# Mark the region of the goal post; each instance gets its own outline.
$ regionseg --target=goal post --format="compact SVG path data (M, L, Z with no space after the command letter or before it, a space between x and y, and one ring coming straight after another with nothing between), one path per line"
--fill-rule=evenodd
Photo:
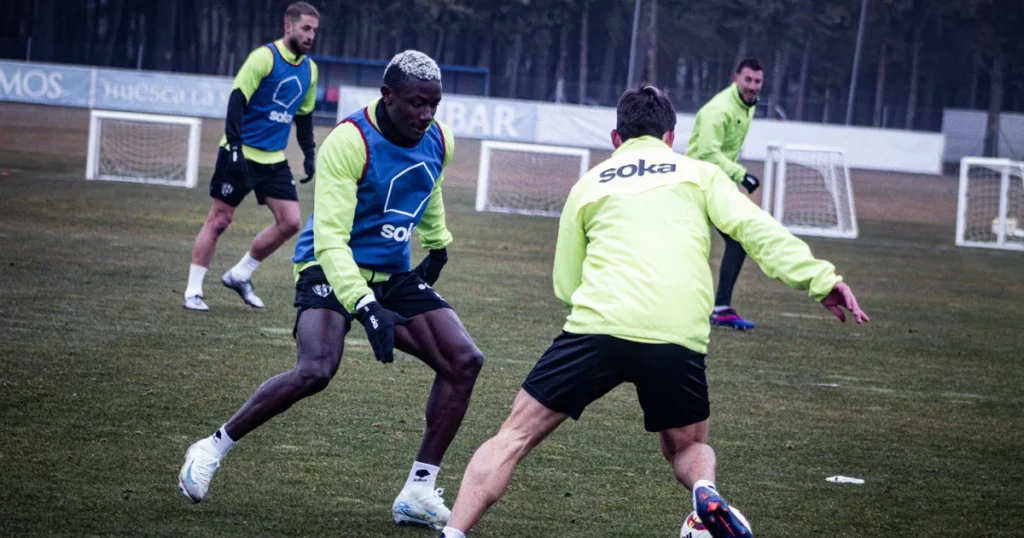
M481 141L475 210L555 217L559 216L565 201L574 184L590 169L590 150L583 148L491 141Z
M101 110L91 110L90 115L86 179L133 182L178 186L193 188L198 184L198 170L201 123L200 118L122 112Z
M1024 250L1024 162L1000 158L965 157L961 159L956 230L956 245L960 246L1015 250Z
M762 190L762 208L771 214L790 231L798 235L856 239L859 233L849 169L842 149L822 146L791 144L769 144L765 159Z

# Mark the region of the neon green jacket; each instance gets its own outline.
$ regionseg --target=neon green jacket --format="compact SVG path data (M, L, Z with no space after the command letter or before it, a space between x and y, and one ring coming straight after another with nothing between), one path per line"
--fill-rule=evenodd
M755 106L746 104L741 98L738 88L734 83L716 95L698 111L687 147L686 156L717 165L729 178L738 183L742 182L746 173L746 168L736 162L746 137L755 112Z
M563 330L576 334L605 334L636 341L674 343L705 354L710 334L709 318L713 305L713 281L709 261L712 224L740 242L766 275L799 290L809 290L809 295L820 302L841 279L832 264L814 258L808 246L748 199L717 167L678 154L656 138L646 136L626 141L611 157L583 176L571 191L560 218L553 273L554 294L571 309Z

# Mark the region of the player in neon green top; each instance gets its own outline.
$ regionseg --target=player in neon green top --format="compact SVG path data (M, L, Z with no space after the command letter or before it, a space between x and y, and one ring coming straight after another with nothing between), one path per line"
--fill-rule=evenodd
M734 76L734 83L716 95L698 111L687 147L687 156L717 165L731 179L752 194L759 186L759 179L747 172L746 168L736 162L748 132L763 82L763 70L756 59L746 59L740 63ZM755 324L741 317L731 306L733 289L746 257L743 246L728 234L718 229L726 244L720 268L718 289L715 298L715 306L710 317L712 324L742 330L753 329Z
M318 73L315 63L306 56L319 26L319 15L315 8L303 2L288 5L284 18L284 37L253 50L236 75L228 106L224 136L221 140L215 171L210 184L211 206L206 220L195 240L183 308L199 311L210 310L203 298L202 283L215 252L218 239L230 224L235 210L249 192L254 191L259 204L268 206L276 222L255 236L249 249L239 262L222 276L222 283L239 294L245 303L256 308L263 308L263 303L253 290L250 277L262 261L298 232L301 226L300 209L295 182L284 154L293 120L296 126L296 138L304 154L305 182L311 180L315 171L315 145L312 113L315 102Z
M461 538L507 489L515 465L569 416L577 420L585 407L625 381L635 384L647 431L659 433L662 452L672 465L677 479L694 493L694 507L714 537L753 537L715 489L715 455L707 441L710 412L704 355L710 329L708 318L712 304L712 280L708 260L712 224L742 242L766 273L820 301L841 320L846 320L840 306L851 310L858 324L869 320L830 263L815 259L806 245L736 190L734 183L717 167L672 152L676 112L666 95L648 84L624 92L617 106L617 128L611 133L616 152L581 178L570 193L560 219L553 278L556 296L571 309L564 329L528 375L500 432L478 449L466 470L444 538Z

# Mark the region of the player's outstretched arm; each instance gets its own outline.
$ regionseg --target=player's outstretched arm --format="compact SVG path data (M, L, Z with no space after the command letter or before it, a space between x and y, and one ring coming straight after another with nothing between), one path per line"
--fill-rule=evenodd
M846 322L846 315L842 308L846 309L854 316L854 320L859 324L870 321L869 317L858 305L855 295L847 284L843 282L838 282L833 288L831 292L822 300L822 305L836 316L842 322Z

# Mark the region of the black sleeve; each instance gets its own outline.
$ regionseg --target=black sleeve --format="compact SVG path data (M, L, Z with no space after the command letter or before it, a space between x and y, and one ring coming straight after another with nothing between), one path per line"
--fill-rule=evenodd
M241 89L236 88L232 92L229 98L228 108L225 127L225 134L229 144L242 143L242 120L247 103L247 101Z
M303 115L296 115L294 121L296 128L296 137L299 145L305 155L310 155L316 147L314 136L312 113Z

